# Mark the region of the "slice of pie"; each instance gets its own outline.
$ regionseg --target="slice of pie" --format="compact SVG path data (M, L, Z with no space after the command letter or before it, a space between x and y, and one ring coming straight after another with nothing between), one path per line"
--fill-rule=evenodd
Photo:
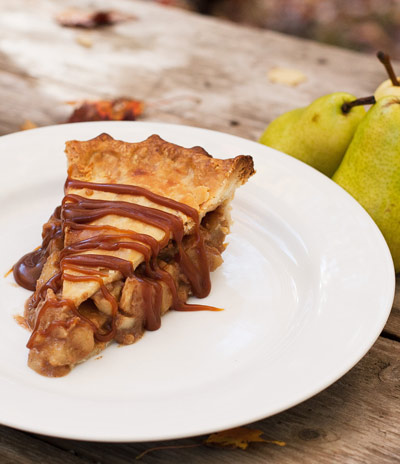
M43 228L41 247L23 257L14 267L14 277L19 284L35 291L26 304L25 318L32 332L27 346L30 350L28 366L44 376L64 376L75 365L104 349L112 340L122 344L131 344L140 338L146 330L155 330L160 327L162 315L169 309L182 310L217 309L187 302L188 296L205 297L210 293L210 273L222 263L221 254L225 248L224 240L230 226L229 203L237 187L244 183L254 172L251 156L240 156L226 160L214 159L200 147L188 149L167 142L155 135L140 143L128 143L116 140L105 133L91 140L67 142L68 176L65 186L65 197Z

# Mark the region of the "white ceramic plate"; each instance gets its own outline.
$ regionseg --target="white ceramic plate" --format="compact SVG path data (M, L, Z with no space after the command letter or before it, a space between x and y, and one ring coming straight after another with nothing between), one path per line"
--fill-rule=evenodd
M244 424L275 414L314 395L335 381L359 361L376 340L389 314L394 294L394 268L385 241L369 216L351 197L329 179L297 160L256 143L229 135L202 129L167 124L130 122L98 122L53 126L0 137L1 170L0 175L0 327L0 420L3 424L34 432L68 438L105 441L135 441L169 439L207 433ZM234 223L222 266L212 276L212 293L203 303L225 308L222 312L169 313L163 318L161 330L147 334L135 345L124 347L110 346L99 359L92 359L76 368L67 377L55 379L40 376L26 366L28 332L16 323L13 316L21 313L29 292L15 286L12 276L2 277L18 258L39 244L42 225L61 200L67 165L63 153L65 140L93 138L102 132L127 141L141 141L154 132L167 140L186 146L200 145L218 158L248 153L254 157L257 174L238 191L233 206Z

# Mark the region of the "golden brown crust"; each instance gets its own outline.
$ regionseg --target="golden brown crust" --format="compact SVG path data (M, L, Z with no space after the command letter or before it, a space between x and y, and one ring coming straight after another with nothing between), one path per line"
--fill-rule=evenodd
M66 152L69 164L68 173L70 177L81 180L100 183L104 182L137 185L158 194L189 205L198 210L201 216L214 209L216 204L220 204L232 196L235 188L244 183L255 172L252 157L242 155L229 159L214 159L201 147L185 148L165 141L157 135L150 136L147 140L137 143L130 143L116 140L107 134L102 134L95 138L87 141L69 141L66 145Z

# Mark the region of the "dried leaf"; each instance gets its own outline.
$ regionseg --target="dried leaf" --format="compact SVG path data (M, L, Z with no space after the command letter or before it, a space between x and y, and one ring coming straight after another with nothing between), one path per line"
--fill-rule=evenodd
M90 48L94 45L93 44L92 38L87 35L77 35L75 39L78 44L86 48Z
M159 451L175 449L192 448L202 446L202 443L195 443L197 444L177 445L171 445L163 446L148 448L138 455L137 455L135 459L138 460L142 459L145 455L155 451Z
M302 72L298 70L286 68L273 67L268 73L268 78L271 82L278 83L290 86L296 86L301 83L307 80L307 76Z
M23 124L20 126L20 130L27 130L32 129L38 127L35 123L29 120L25 120Z
M76 108L66 122L100 121L103 120L135 120L144 111L144 105L141 101L122 98L112 100L84 101Z
M239 427L231 429L212 434L205 440L205 444L209 445L232 448L239 448L245 450L250 443L258 442L271 443L280 446L285 446L286 442L271 440L266 440L260 437L263 433L262 431L245 427Z
M245 427L239 427L212 434L203 441L199 443L183 444L160 446L149 448L145 450L136 457L136 460L139 460L149 453L157 451L172 450L187 448L193 448L205 445L233 449L247 449L250 443L258 442L274 444L281 447L286 446L286 443L282 441L271 440L267 440L261 437L263 433L262 431Z
M61 25L65 27L77 27L89 29L111 25L129 20L136 19L135 16L113 10L103 10L91 11L72 8L59 13L56 17L56 21Z

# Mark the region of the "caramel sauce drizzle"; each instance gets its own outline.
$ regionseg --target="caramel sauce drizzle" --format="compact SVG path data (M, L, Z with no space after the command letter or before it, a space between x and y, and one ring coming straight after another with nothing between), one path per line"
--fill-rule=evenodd
M66 305L74 311L76 310L75 306L71 300L61 299L49 299L45 301L36 316L36 320L30 337L27 343L27 348L31 349L39 336L46 336L53 328L58 327L62 327L69 328L72 324L76 323L76 318L70 319L66 321L58 320L60 321L51 321L44 331L39 328L40 322L46 312L50 308L60 308Z
M44 335L57 326L71 327L72 322L52 321L45 330L40 330L40 321L49 307L60 307L66 304L78 318L91 326L98 341L106 342L115 337L118 302L106 287L103 280L109 274L100 269L119 271L124 278L133 277L141 282L142 296L145 303L145 329L156 330L161 326L162 281L169 287L172 297L172 308L179 311L218 310L208 306L187 304L179 299L175 282L169 273L160 269L157 260L159 252L172 238L176 243L178 252L176 259L191 285L192 291L196 297L203 298L209 294L211 287L207 258L200 230L199 216L196 210L189 206L159 195L137 186L118 184L103 184L81 181L68 178L65 184L65 189L88 189L112 193L144 197L157 204L182 213L194 221L195 248L197 256L197 266L187 255L182 244L184 233L183 220L176 215L153 208L123 201L110 201L86 198L76 194L66 194L60 207L56 209L52 217L51 225L43 230L43 243L38 249L22 257L14 267L14 277L18 284L30 290L34 290L44 264L50 252L50 245L53 239L63 236L65 229L94 231L98 234L65 247L60 254L60 272L54 275L33 294L29 302L31 308L37 307L40 302L44 302L37 314L32 334L27 345L31 349L38 334ZM112 308L110 330L103 334L92 321L79 313L72 301L60 298L46 300L47 289L52 289L55 294L60 291L62 280L77 282L94 281L98 283L103 296L110 304ZM120 229L109 225L96 225L90 223L107 215L117 215L137 220L158 228L164 232L164 236L160 242L148 235ZM145 264L144 276L136 276L131 262L121 258L99 253L103 251L114 251L122 248L135 250L143 255ZM71 274L71 270L80 274ZM94 249L97 254L90 254Z
M61 224L61 208L59 205L55 210L49 222L45 226L42 233L42 245L33 251L24 255L13 267L13 273L15 281L21 286L29 290L34 291L36 287L36 282L39 278L43 267L50 253L50 246L53 240L62 236L63 232Z

